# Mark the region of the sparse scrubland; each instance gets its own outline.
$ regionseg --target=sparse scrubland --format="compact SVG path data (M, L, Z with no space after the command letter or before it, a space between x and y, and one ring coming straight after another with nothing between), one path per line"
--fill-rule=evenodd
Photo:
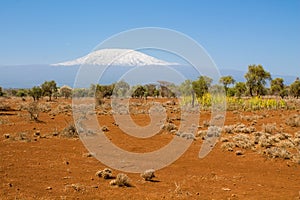
M212 114L210 110L212 105L225 99L212 98L212 94L207 89L213 83L206 77L200 77L199 80L187 82L178 87L161 82L162 89L154 85L139 86L132 92L133 96L129 101L128 109L123 105L112 105L112 86L93 85L88 89L71 89L66 86L59 89L53 81L47 82L28 91L1 90L0 105L0 199L124 199L271 199L299 199L300 181L299 177L300 163L300 101L297 88L298 80L289 87L283 85L281 80L272 81L269 89L263 83L271 77L265 71L264 77L256 84L248 85L252 76L246 74L247 83L237 83L230 77L224 77L219 81L225 88L227 106L225 119L222 115L213 116L215 120L226 120L223 127L214 126L211 122ZM191 146L180 158L168 167L158 170L149 169L138 174L126 173L109 168L96 159L96 154L87 151L79 139L80 135L97 134L92 130L85 131L83 122L90 117L97 117L101 128L100 132L118 147L131 152L140 153L155 151L165 146L175 137L191 141ZM150 107L159 114L166 113L166 119L160 126L160 131L152 137L146 139L132 137L123 132L114 118L114 114L123 115L129 114L136 124L145 126L152 122L149 117ZM71 95L87 102L95 102L95 109L91 112L87 112L86 105L77 109L81 117L74 122ZM183 132L181 130L183 109L190 108L187 114L200 113L199 123ZM199 159L198 154L203 142L212 137L218 137L218 143L205 158ZM249 73L263 68L257 66L249 66ZM122 101L129 97L123 97L124 90L117 88ZM183 95L183 99L174 98L178 91ZM133 90L123 82L123 89ZM175 92L167 89L172 87ZM158 103L162 107L155 107Z

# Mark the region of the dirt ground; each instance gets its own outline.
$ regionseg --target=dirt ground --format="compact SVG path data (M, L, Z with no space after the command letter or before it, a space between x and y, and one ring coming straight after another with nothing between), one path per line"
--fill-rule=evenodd
M241 149L243 155L236 155L237 148L233 151L227 151L221 148L222 142L218 142L214 149L204 159L199 159L198 155L203 139L196 139L182 157L169 166L155 172L156 177L153 182L143 180L139 174L128 173L132 187L116 187L109 185L110 180L105 180L95 176L96 172L107 167L95 158L88 156L87 151L80 139L63 137L59 133L73 122L72 114L70 110L71 100L59 99L49 103L42 99L39 103L47 105L39 116L39 123L31 119L25 108L32 99L27 100L0 98L1 104L8 106L0 112L0 199L300 199L300 163L295 162L291 159L271 158L250 149ZM148 152L162 147L170 141L174 135L164 132L148 139L137 139L125 134L115 126L113 117L109 113L97 115L99 120L108 127L109 131L106 133L113 143L124 149L139 152ZM265 123L273 123L286 133L294 135L300 128L288 126L285 121L289 115L300 114L299 110L255 111L251 112L227 111L225 125L230 125L238 123L250 124L260 131ZM138 124L145 125L149 122L148 114L140 113L133 117ZM204 130L203 121L210 121L210 111L202 111L199 122L199 130ZM250 116L263 116L257 118L254 123ZM113 174L118 175L119 171L113 170Z

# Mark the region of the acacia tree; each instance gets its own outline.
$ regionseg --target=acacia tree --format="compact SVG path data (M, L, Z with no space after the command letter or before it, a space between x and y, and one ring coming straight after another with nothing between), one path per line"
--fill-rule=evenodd
M271 75L269 72L265 71L262 65L249 65L248 67L248 71L245 75L246 81L247 90L248 89L251 96L258 95L263 95L264 93L266 82L266 80L270 80L271 79Z
M300 97L300 80L298 77L290 86L290 94L295 97L298 98Z
M227 95L228 87L228 86L235 83L235 81L233 77L231 76L222 76L219 81L220 83L224 85L225 91Z
M192 82L192 86L195 93L198 98L203 96L204 94L208 92L208 90L212 83L212 79L210 77L204 76L200 76L198 79L198 80Z
M125 97L128 92L130 89L130 85L126 82L123 80L120 81L115 84L114 91L114 95L115 95L119 97Z
M132 92L132 97L139 98L141 98L145 96L146 90L144 86L140 85L138 85L134 90L133 94Z
M29 90L29 94L33 99L34 101L39 100L42 95L43 91L42 90L39 86L34 86L33 88Z
M145 88L148 96L156 97L157 95L158 97L159 91L156 87L158 87L154 84L147 84L146 83Z
M246 89L247 91L246 84L243 82L237 82L235 85L234 90L235 90L235 94L239 99L244 93L245 95Z
M59 89L60 95L66 98L66 99L70 97L71 97L72 93L72 88L68 86L65 85L63 86Z
M51 101L52 94L56 92L57 90L57 86L55 81L53 80L51 81L45 81L41 86L42 91L43 95L43 96L47 96L49 97L49 101Z
M276 95L281 95L279 94L283 91L281 90L284 90L284 80L281 78L276 78L272 80L271 83L271 94Z
M28 93L27 90L23 89L19 89L16 94L17 97L21 97L23 100L25 96L26 97Z

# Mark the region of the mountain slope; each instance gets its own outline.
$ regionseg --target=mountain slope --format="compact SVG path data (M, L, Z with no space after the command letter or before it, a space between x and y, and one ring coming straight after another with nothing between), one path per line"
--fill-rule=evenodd
M81 64L90 65L100 65L105 66L109 65L124 66L136 66L159 65L159 66L166 65L177 65L177 63L170 63L153 57L140 52L128 49L102 49L93 52L87 55L74 60L64 62L55 64L52 64L52 66L66 66L83 65Z

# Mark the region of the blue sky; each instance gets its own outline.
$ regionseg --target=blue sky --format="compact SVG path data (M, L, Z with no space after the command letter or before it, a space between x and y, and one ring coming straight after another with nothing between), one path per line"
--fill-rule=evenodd
M220 68L226 68L246 70L249 64L261 64L269 71L275 74L300 76L300 0L191 0L187 1L167 0L126 0L121 1L111 0L107 1L81 0L0 0L0 65L35 64L47 64L70 60L87 54L102 41L115 34L129 29L143 27L160 27L173 29L188 35L194 39L205 48Z

